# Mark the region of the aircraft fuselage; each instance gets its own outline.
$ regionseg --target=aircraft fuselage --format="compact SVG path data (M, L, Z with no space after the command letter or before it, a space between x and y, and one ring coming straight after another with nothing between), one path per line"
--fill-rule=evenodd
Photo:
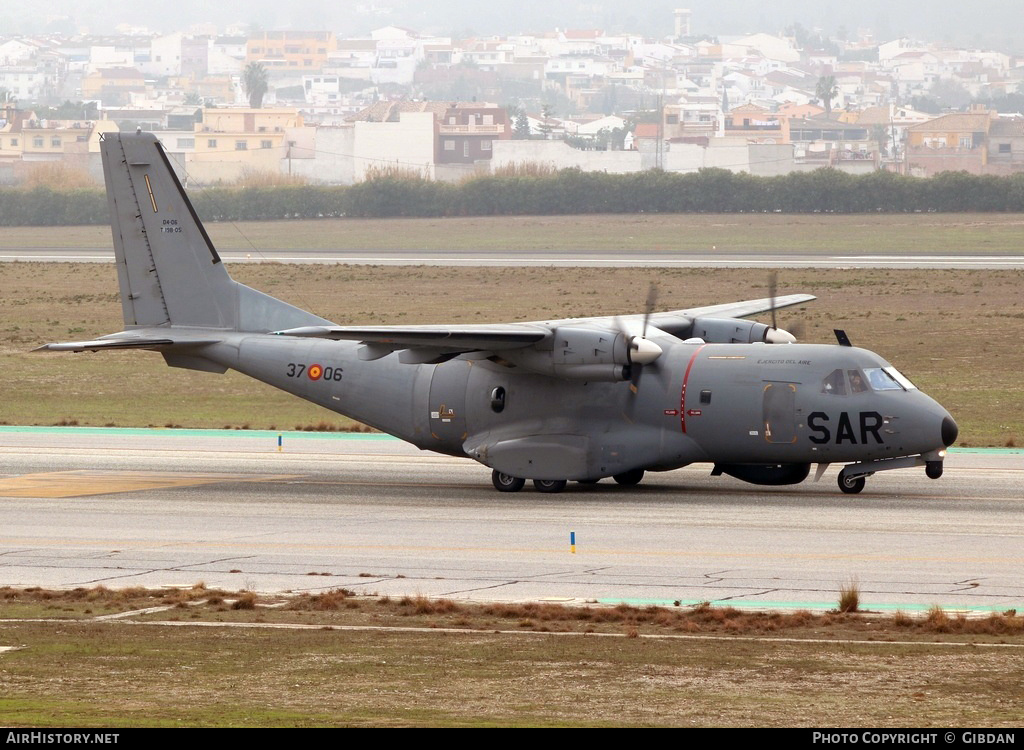
M944 449L944 420L953 421L941 406L918 390L883 377L873 388L868 379L890 365L875 354L864 349L826 345L710 344L674 342L668 335L655 339L665 350L656 365L646 365L635 394L627 382L582 382L549 377L486 360L456 359L440 364L398 365L395 354L369 362L359 359L357 343L277 336L234 334L225 343L203 348L202 355L301 397L392 434L425 449L456 456L468 456L504 473L536 479L594 479L635 469L666 470L697 462L733 465L834 463L903 457Z

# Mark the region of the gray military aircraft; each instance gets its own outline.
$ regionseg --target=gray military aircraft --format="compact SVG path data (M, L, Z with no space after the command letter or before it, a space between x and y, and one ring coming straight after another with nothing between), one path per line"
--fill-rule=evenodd
M358 327L337 325L232 280L153 134L106 134L101 147L126 330L96 340L50 344L40 349L79 352L134 348L160 351L169 366L219 373L233 369L396 436L423 449L473 459L493 469L492 484L502 492L518 492L529 478L539 492L560 492L569 479L588 484L609 476L622 485L636 485L647 471L667 471L697 462L712 463L713 472L764 486L800 483L817 463L816 481L830 463L843 463L838 484L844 493L858 493L874 472L922 465L930 478L941 476L945 449L957 439L957 427L950 414L875 353L851 346L842 334L839 345L798 344L786 330L741 318L813 300L811 295L791 295L668 312L648 312L619 318L587 318L498 325L388 326Z

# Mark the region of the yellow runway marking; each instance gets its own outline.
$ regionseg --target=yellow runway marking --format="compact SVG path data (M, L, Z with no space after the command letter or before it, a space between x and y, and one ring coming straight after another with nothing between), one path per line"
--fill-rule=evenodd
M190 473L147 471L118 472L82 470L29 474L0 480L0 497L62 498L157 489L198 486L232 481L255 482L294 479L299 475L264 475L221 473Z

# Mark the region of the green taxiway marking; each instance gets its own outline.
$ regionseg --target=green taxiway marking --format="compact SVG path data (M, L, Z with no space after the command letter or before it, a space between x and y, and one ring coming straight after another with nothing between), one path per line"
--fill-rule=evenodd
M82 435L135 436L214 437L228 437L275 438L280 434L289 438L364 440L397 440L397 438L381 433L316 432L278 430L239 430L205 429L151 428L61 427L0 426L0 433L26 433Z
M1002 448L982 448L953 448L947 449L949 453L966 454L986 454L1015 455L1024 454L1024 449Z
M795 602L756 600L671 600L621 599L610 598L597 600L600 604L611 605L624 604L635 607L655 606L668 608L677 607L694 607L702 604L718 607L729 607L759 611L780 609L791 610L837 610L837 601L823 602ZM988 606L955 604L946 605L938 604L879 603L867 602L860 605L858 611L863 614L869 612L926 612L938 605L948 614L959 612L984 613L1000 613L1014 609L1018 611L1024 610L1024 602Z
M0 433L36 432L42 434L108 435L141 436L156 435L190 437L225 437L230 436L260 438L275 438L279 434L292 438L347 440L398 440L398 438L382 433L292 431L288 430L245 430L158 428L84 427L50 426L20 426L0 425ZM1024 455L1024 448L949 448L950 453L967 454Z

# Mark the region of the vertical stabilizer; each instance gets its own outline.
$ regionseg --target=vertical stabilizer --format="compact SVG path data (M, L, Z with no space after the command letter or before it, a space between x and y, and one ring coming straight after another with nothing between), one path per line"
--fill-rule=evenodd
M162 326L191 327L260 332L297 326L324 324L325 320L235 282L229 276L157 138L152 133L106 133L100 143L111 218L112 232L126 328Z
M101 147L125 323L127 327L170 325L234 329L234 286L155 136L148 133L134 134L105 134Z

